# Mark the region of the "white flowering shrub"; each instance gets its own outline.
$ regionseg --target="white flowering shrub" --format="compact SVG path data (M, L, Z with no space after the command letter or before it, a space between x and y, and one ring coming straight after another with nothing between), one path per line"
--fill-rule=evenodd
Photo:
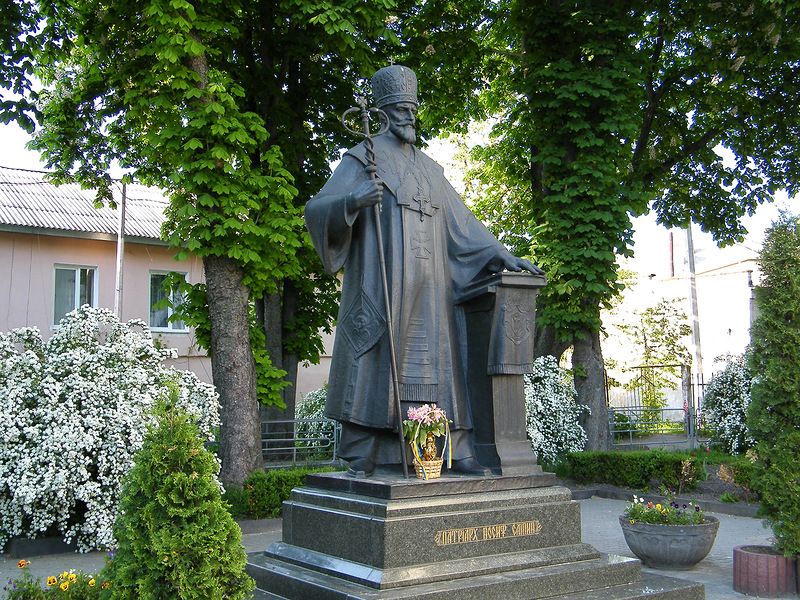
M720 442L725 451L732 454L743 453L755 443L747 426L747 416L752 378L746 368L744 356L727 355L717 359L717 362L726 362L725 369L714 375L706 388L703 401L703 411L707 425L713 430L715 439Z
M213 387L198 380L194 374L164 367L162 360L175 356L174 350L156 348L145 322L138 320L121 323L110 310L83 307L66 315L51 339L44 343L36 328L23 328L0 334L0 517L0 549L14 536L36 537L46 533L60 535L68 543L74 541L81 551L113 547L112 527L117 514L122 476L130 470L134 453L140 449L148 426L154 421L151 411L168 386L179 387L180 406L195 417L204 437L210 440L219 424L219 399Z
M327 386L310 392L302 397L296 408L296 419L300 420L307 419L314 421L296 423L296 437L300 440L309 440L308 444L318 445L320 439L328 439L332 444L334 434L332 426L320 420L326 419L324 412L327 395ZM297 445L305 445L306 442L299 441Z
M578 404L577 397L572 381L553 356L545 356L535 359L532 373L525 376L525 398L528 436L538 456L539 462L552 465L567 452L584 450L587 438L584 430L578 422L583 413L589 411L588 407Z

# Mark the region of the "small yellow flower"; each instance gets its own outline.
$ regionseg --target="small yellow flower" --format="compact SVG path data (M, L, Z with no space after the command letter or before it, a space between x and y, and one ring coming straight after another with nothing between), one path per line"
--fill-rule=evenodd
M50 588L58 583L58 581L56 577L51 575L47 579L47 584Z
M27 567L30 563L31 562L24 559L23 559L17 562L17 564L18 568L23 569Z
M76 581L77 577L77 575L73 573L70 573L68 577L68 580L70 583L74 583Z
M111 586L111 582L107 580L101 583L101 589L105 590L110 588Z
M96 584L96 580L93 578L91 578L88 582L89 587L94 587Z
M67 571L65 571L61 573L62 574L58 577L62 580L66 580L69 574Z
M656 509L659 511L663 510L662 509L662 505L659 503L657 504L656 505Z
M630 524L634 524L635 522L635 520L634 519L630 519Z
M62 591L66 592L69 588L69 583L68 581L64 581L59 586Z

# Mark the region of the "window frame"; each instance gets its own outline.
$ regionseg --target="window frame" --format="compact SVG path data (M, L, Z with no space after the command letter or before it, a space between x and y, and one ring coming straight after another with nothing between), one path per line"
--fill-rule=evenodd
M167 321L167 327L152 325L153 306L152 302L153 286L153 276L158 275L167 276L174 273L183 276L184 280L188 281L188 272L172 270L158 269L153 269L148 271L148 294L147 299L148 309L147 322L151 331L161 333L181 334L188 333L188 328L185 322L181 321L179 322L182 326L179 328L173 327L178 323ZM167 306L167 319L171 317L173 313L172 307Z
M98 307L99 301L99 268L97 265L57 263L53 264L53 303L51 316L52 316L51 328L58 328L60 321L70 312L78 308L87 302L81 303L80 290L81 270L92 270L91 291L91 297L88 303L93 308ZM75 272L75 280L72 301L72 308L68 309L57 321L55 312L57 305L56 293L58 293L57 274L59 270Z

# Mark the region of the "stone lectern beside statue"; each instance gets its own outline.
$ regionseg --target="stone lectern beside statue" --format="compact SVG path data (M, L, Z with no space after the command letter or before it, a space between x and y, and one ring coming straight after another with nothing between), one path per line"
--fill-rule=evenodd
M326 415L342 423L339 455L349 463L349 474L368 478L379 465L397 465L404 459L396 430L409 407L432 402L444 409L451 421L453 471L480 476L500 467L491 450L476 457L476 431L483 442L493 444L484 419L507 421L503 405L509 402L523 403L522 395L513 399L494 397L497 408L485 406L500 390L469 371L479 369L485 379L498 374L518 376L519 387L531 356L517 361L510 374L475 363L476 356L499 344L497 335L513 347L533 336L533 299L537 288L545 284L542 271L528 261L512 255L472 214L444 176L442 167L416 148L417 79L410 69L396 64L380 70L371 78L375 104L388 118L388 131L349 149L322 190L306 204L305 217L313 242L326 270L333 273L343 269L343 285L328 388ZM491 277L505 270L533 274L523 287L534 291L528 302L506 311L507 302L496 308L505 314L493 327L509 327L510 337L475 323L476 297L484 285L486 293L495 295ZM391 341L393 337L397 381L393 383ZM528 457L521 462L536 465L528 443ZM385 274L381 276L380 255L385 259ZM476 430L475 414L483 415ZM522 410L522 437L524 441L524 414ZM389 312L383 298L387 290Z

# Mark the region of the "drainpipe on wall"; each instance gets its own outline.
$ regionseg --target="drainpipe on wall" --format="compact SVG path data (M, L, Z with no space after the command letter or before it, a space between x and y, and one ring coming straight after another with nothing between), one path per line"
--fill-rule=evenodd
M118 207L119 213L117 236L116 275L114 307L114 312L117 317L121 319L122 303L123 279L124 247L125 223L126 199L126 184L122 182L122 191L121 200Z

